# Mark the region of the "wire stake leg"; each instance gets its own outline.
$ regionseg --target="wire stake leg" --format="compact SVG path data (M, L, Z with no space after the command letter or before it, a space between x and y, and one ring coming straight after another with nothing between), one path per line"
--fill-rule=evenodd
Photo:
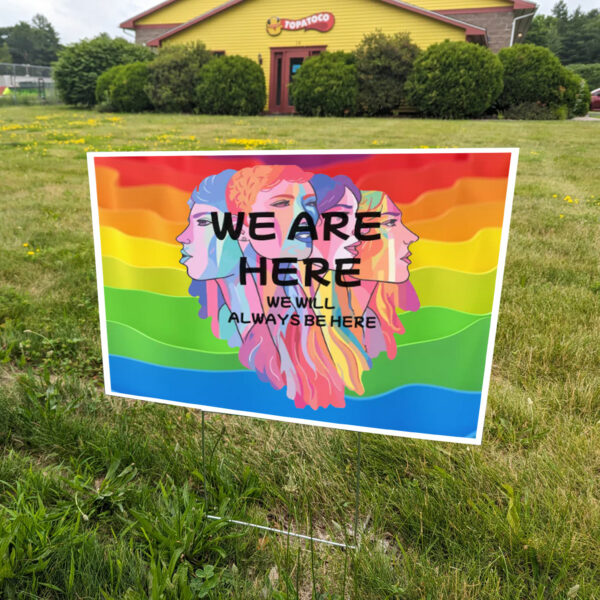
M205 445L205 412L201 410L201 433L202 455L202 469L203 485L204 495L205 509L205 513L208 513L208 500L207 483L206 468Z
M361 458L361 432L357 432L357 456L356 479L355 502L354 536L355 540L355 544L357 549L359 544L358 533L359 519L360 497L360 480Z

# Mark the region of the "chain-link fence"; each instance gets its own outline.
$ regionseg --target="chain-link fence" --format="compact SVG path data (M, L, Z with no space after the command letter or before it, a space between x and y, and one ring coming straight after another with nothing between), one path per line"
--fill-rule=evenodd
M0 63L0 75L5 75L19 77L45 78L50 79L51 77L51 66L44 66L23 64L5 63Z
M59 101L54 82L51 77L51 66L5 63L0 63L0 104L21 104L54 103Z

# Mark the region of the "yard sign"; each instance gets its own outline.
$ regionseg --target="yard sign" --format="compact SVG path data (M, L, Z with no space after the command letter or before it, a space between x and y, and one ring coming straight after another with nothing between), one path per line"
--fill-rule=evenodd
M88 153L106 393L114 395L199 408L205 410L401 436L471 443L481 443L516 171L518 150L469 150L246 152Z

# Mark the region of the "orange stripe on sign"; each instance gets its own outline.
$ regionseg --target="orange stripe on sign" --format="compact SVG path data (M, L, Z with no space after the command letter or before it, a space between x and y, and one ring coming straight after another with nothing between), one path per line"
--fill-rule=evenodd
M115 170L103 167L96 167L96 178L99 207L104 209L125 210L147 210L155 212L159 217L171 221L184 223L187 219L189 211L187 203L191 193L166 185L150 185L127 187L119 187L119 173Z

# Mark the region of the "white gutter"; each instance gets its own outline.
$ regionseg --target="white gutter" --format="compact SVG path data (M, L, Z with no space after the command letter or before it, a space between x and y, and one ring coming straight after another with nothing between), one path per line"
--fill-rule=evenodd
M510 46L512 47L514 45L514 41L516 29L516 22L519 20L527 18L533 18L538 9L538 7L536 7L535 11L532 13L528 13L514 18L512 23L511 40Z

